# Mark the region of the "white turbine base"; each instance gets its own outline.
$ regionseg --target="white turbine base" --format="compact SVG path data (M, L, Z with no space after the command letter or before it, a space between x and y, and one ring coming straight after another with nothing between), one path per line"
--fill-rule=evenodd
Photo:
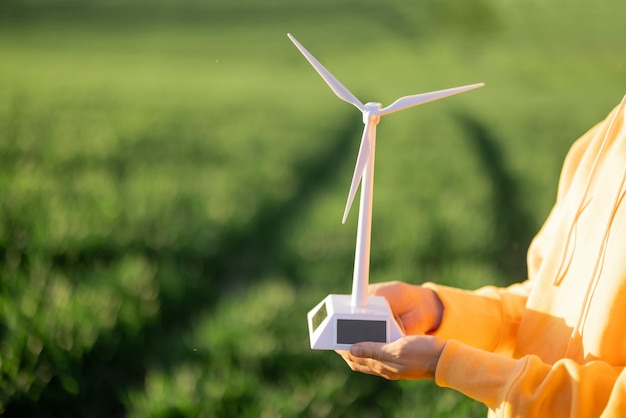
M347 350L356 342L370 341L388 343L401 338L404 334L394 317L386 298L379 296L369 296L367 307L353 307L351 303L351 295L344 295L330 294L307 314L311 349L321 350Z

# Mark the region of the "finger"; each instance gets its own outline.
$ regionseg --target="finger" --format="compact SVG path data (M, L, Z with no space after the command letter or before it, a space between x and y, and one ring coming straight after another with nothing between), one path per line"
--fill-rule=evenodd
M400 339L390 343L384 343L366 342L354 344L350 350L351 361L364 365L366 364L375 371L380 372L381 366L390 371L397 372L401 362L399 357L402 356L402 348L406 346L406 341L410 341L410 339Z
M379 375L379 373L378 373L366 364L360 364L356 362L348 362L349 368L353 371L362 373L370 375Z
M377 374L369 367L368 363L369 359L364 359L352 356L349 350L336 350L337 353L342 356L344 360L353 371L355 371L367 374Z
M375 296L382 296L387 298L394 299L398 296L398 288L404 287L404 283L399 281L391 281L388 282L369 284L368 289L368 294Z
M338 351L352 370L362 373L372 375L379 376L389 380L397 380L399 377L399 370L395 362L390 360L394 357L388 349L390 344L373 343L372 342L355 344L350 351ZM352 354L352 349L363 356L357 356Z
M411 294L412 287L405 283L397 281L393 281L391 282L373 284L369 285L368 290L369 294L373 296L382 296L387 300L392 310L396 315L400 315L408 311L413 308L414 300L413 296Z
M385 343L369 342L361 342L353 345L350 349L350 354L355 357L364 358L368 358L373 359L379 361L389 361L389 355L384 349Z
M379 376L389 380L396 380L398 377L398 369L391 367L385 362L383 362L369 358L365 358L353 357L353 361L348 362L348 364L352 370L371 375Z
M379 376L391 380L397 379L398 373L395 369L388 367L387 364L370 358L351 357L353 359L345 359L351 370L365 374Z
M426 325L424 316L422 312L415 310L410 310L406 312L399 315L398 322L402 324L411 324L407 327L404 327L403 331L407 334L423 334L429 331L428 327L430 326Z

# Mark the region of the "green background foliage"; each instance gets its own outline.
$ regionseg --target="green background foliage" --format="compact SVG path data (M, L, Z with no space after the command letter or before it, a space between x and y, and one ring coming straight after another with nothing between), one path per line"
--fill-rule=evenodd
M386 117L379 125L373 231L371 280L431 281L471 289L487 284L504 285L525 278L525 249L553 204L561 161L573 141L608 113L626 93L625 16L622 1L404 1L203 1L5 0L0 5L0 408L6 416L174 417L383 416L473 417L485 415L485 407L430 382L392 382L351 372L336 353L309 350L305 313L329 293L350 293L357 210L343 227L340 221L360 136L361 115L335 97L285 36L290 31L362 101L389 103L400 96L485 81L485 88Z

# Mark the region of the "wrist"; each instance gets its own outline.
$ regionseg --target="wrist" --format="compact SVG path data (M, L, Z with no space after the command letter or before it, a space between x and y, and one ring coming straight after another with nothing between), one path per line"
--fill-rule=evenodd
M437 367L443 351L447 343L447 341L440 339L436 337L432 337L434 344L434 353L431 357L430 363L428 366L429 378L435 381L436 375Z

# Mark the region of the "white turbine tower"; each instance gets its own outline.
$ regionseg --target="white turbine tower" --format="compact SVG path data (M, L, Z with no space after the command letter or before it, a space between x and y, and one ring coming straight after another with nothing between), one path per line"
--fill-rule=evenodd
M376 133L376 127L382 116L408 108L484 86L484 83L475 84L432 92L402 97L386 107L374 102L364 104L346 88L289 33L290 39L339 98L353 105L361 111L363 116L364 129L342 221L344 224L348 215L358 187L361 182L361 190L352 292L349 305L345 295L330 295L308 313L311 347L317 349L343 349L358 341L373 340L388 342L400 337L402 332L395 321L384 298L368 297L367 292L369 273L371 230L373 187ZM383 322L385 333L383 338Z

